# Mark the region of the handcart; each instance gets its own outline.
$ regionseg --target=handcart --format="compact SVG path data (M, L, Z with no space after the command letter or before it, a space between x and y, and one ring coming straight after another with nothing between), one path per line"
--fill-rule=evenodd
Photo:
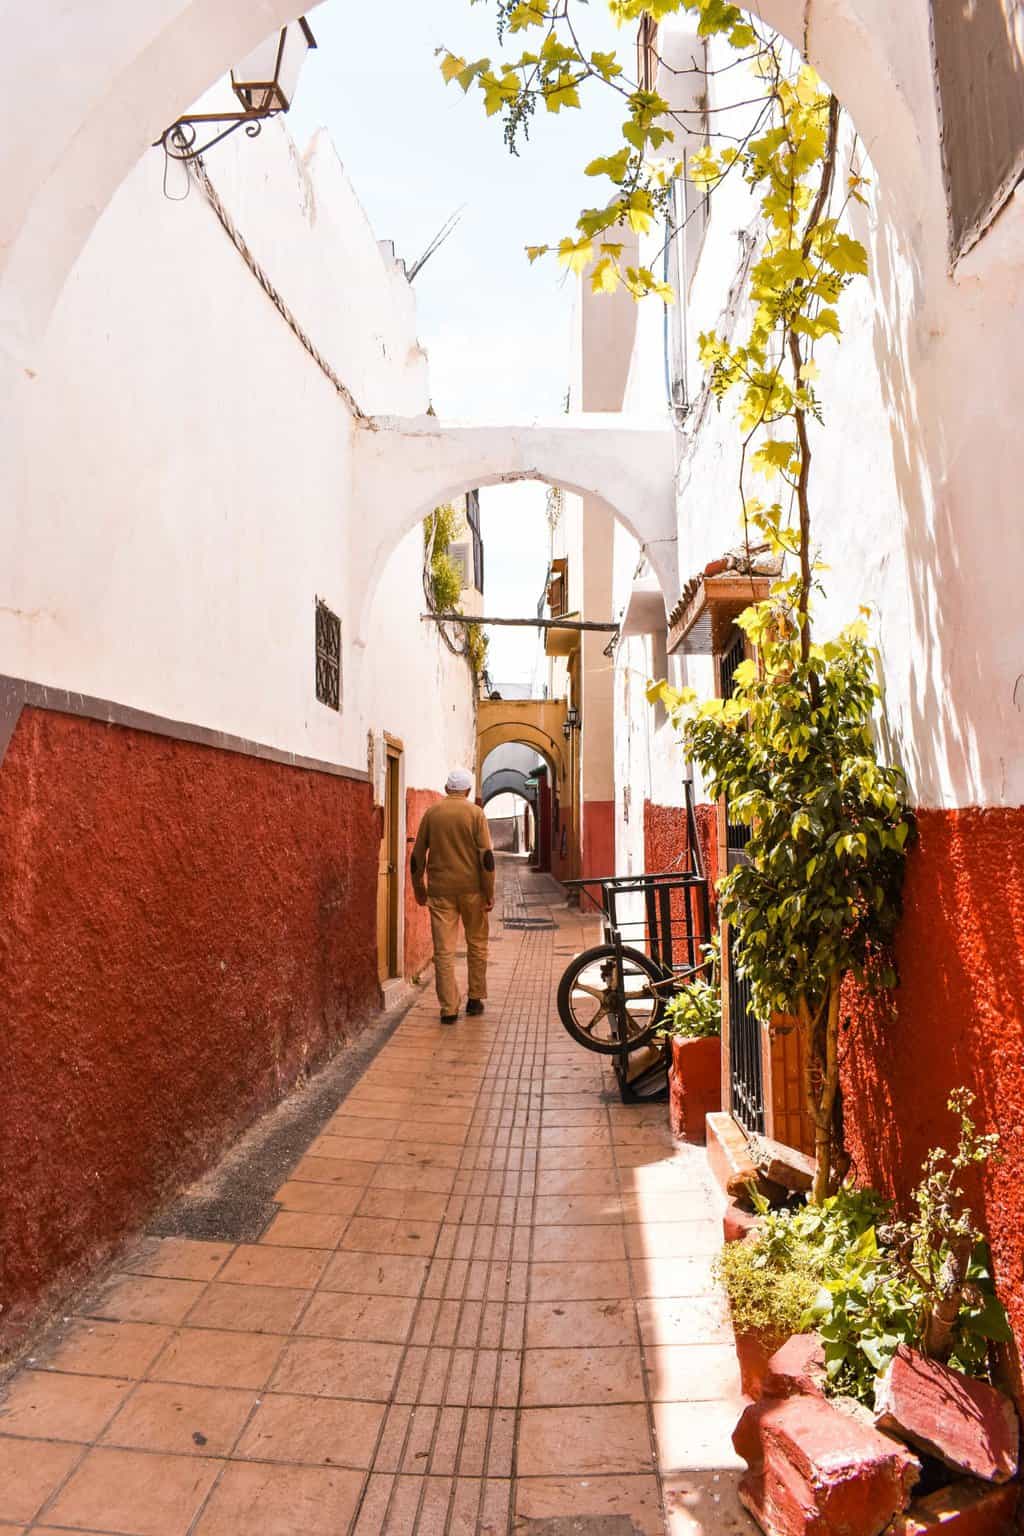
M707 878L703 870L692 807L687 795L688 866L664 872L615 877L592 877L562 882L579 891L603 913L603 943L576 955L562 976L557 993L558 1014L568 1033L586 1049L612 1056L621 1098L624 1103L653 1102L666 1098L670 1048L659 1035L668 1000L706 968L705 949L711 940L710 907Z

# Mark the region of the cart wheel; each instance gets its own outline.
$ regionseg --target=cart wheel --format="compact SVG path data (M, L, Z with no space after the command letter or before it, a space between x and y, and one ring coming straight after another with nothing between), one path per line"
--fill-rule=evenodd
M620 979L617 952L614 945L601 945L577 955L562 976L556 997L560 1019L568 1033L585 1048L603 1054L616 1054L624 1048L630 1051L648 1042L659 1026L665 1003L665 978L659 966L642 952L628 948L621 948L622 974Z

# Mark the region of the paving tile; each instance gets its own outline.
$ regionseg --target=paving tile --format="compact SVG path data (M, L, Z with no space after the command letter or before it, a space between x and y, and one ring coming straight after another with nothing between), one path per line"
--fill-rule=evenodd
M604 1196L617 1197L619 1192L619 1180L616 1171L610 1167L598 1169L567 1169L555 1167L550 1168L542 1167L536 1174L536 1192L538 1196Z
M732 1399L739 1403L742 1392L735 1348L731 1342L720 1344L685 1344L648 1347L645 1351L652 1400L658 1402L694 1402Z
M232 1251L232 1245L218 1242L207 1242L175 1238L148 1239L141 1243L122 1264L121 1268L127 1272L187 1280L207 1281L215 1278Z
M262 1244L295 1248L332 1250L337 1247L351 1218L347 1215L283 1211L273 1219L261 1238Z
M141 1378L172 1336L173 1330L169 1327L144 1324L80 1321L73 1322L60 1343L39 1363L45 1368L59 1371L112 1377Z
M716 1254L722 1245L721 1226L706 1220L677 1222L657 1222L638 1224L628 1224L623 1228L629 1257L674 1259Z
M412 1218L425 1221L440 1222L445 1216L450 1197L446 1194L412 1189L393 1190L371 1187L362 1194L357 1211L360 1216L406 1220Z
M310 1292L306 1289L216 1282L207 1287L186 1319L188 1326L242 1331L288 1334L309 1300Z
M744 1464L732 1448L731 1435L740 1414L740 1407L734 1402L678 1402L656 1403L653 1410L658 1464L663 1474L679 1471L742 1468Z
M616 1226L552 1226L536 1228L533 1235L532 1256L533 1262L600 1263L622 1260L626 1255L621 1229Z
M149 1371L152 1380L195 1385L258 1389L266 1383L281 1353L285 1340L279 1336L262 1333L223 1330L188 1329L178 1332Z
M518 1451L518 1473L519 1477L649 1472L652 1464L646 1407L638 1404L625 1405L542 1408L525 1409L521 1414Z
M291 1181L317 1182L364 1188L373 1173L372 1165L349 1158L331 1158L307 1154L296 1165L291 1174Z
M530 1265L529 1289L531 1301L550 1301L596 1299L621 1299L630 1297L632 1284L629 1266L624 1260L598 1263L537 1262Z
M712 1255L671 1259L643 1258L633 1257L631 1264L635 1293L638 1298L652 1297L657 1298L706 1297L715 1293Z
M336 1536L347 1530L358 1505L364 1473L344 1468L315 1468L235 1462L227 1467L196 1528L195 1536L294 1536Z
M413 1217L405 1217L398 1219L355 1215L349 1222L339 1245L342 1251L359 1251L383 1254L403 1254L424 1255L432 1252L440 1229L440 1223Z
M567 1477L524 1477L517 1481L515 1513L519 1520L593 1520L619 1517L629 1520L635 1532L644 1536L662 1536L664 1532L657 1481L653 1475L617 1475L579 1478Z
M338 1339L363 1340L399 1344L404 1343L409 1334L417 1304L414 1298L384 1295L363 1295L352 1293L322 1291L316 1293L296 1329L297 1333Z
M383 1404L267 1393L263 1396L235 1451L237 1458L359 1468L370 1468L386 1409Z
M637 1311L642 1340L645 1345L669 1345L730 1343L733 1337L724 1295L709 1295L690 1297L647 1297L637 1301Z
M55 1525L128 1533L132 1536L184 1536L214 1482L222 1464L209 1458L172 1456L104 1448L91 1450L47 1512L47 1520Z
M531 1302L526 1309L526 1346L531 1350L547 1348L562 1349L577 1347L634 1345L637 1341L637 1328L633 1304L629 1299L616 1299L543 1302Z
M283 1210L288 1211L327 1215L349 1215L355 1212L363 1198L364 1185L352 1186L322 1182L311 1182L294 1179L284 1184L273 1196Z
M666 1478L663 1485L665 1513L665 1536L758 1536L759 1528L742 1507L738 1495L740 1473L736 1470L697 1471Z
M447 1193L452 1190L456 1177L456 1168L431 1165L401 1166L382 1164L377 1168L369 1182L369 1187L396 1190L418 1190L435 1193Z
M199 1387L167 1383L141 1383L101 1438L105 1445L189 1455L224 1456L229 1455L256 1400L253 1391Z
M391 1140L403 1122L403 1116L371 1116L346 1110L335 1115L325 1128L321 1139L354 1137Z
M0 1518L13 1522L31 1522L45 1502L60 1485L81 1457L83 1447L23 1439L0 1438Z
M402 1354L401 1346L360 1341L303 1338L291 1341L285 1348L271 1384L271 1389L278 1392L382 1401L388 1401L395 1383Z
M523 1354L522 1403L524 1407L533 1407L577 1404L640 1403L646 1401L639 1347L597 1347L589 1345L583 1348L555 1349L529 1349Z
M263 1245L243 1245L238 1247L219 1276L222 1282L311 1289L317 1284L330 1256L321 1250L304 1248L291 1248L277 1249Z
M205 1283L174 1278L125 1275L116 1277L85 1309L90 1317L159 1324L178 1324L185 1318L205 1289Z
M414 1297L418 1296L425 1280L428 1261L424 1258L407 1255L392 1255L357 1252L339 1252L332 1257L321 1282L321 1289L328 1291L340 1291L361 1294L376 1294Z
M395 1481L394 1476L374 1472L369 1479L359 1510L359 1515L352 1536L381 1536L391 1495Z
M0 1405L0 1435L34 1437L47 1440L92 1441L101 1431L119 1407L132 1386L124 1380L40 1371L26 1371L17 1376L7 1387Z
M599 1225L620 1224L622 1219L622 1205L617 1196L608 1194L581 1195L537 1195L534 1205L534 1221L539 1226L567 1226L593 1224Z

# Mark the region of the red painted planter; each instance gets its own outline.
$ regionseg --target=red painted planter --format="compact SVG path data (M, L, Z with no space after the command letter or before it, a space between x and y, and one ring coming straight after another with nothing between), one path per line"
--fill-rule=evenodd
M686 1141L703 1143L705 1139L705 1117L721 1109L721 1037L708 1037L697 1039L672 1038L672 1063L669 1076L670 1096L670 1121L673 1134Z
M754 1401L761 1399L770 1361L783 1342L783 1338L765 1339L759 1335L751 1333L736 1333L734 1340L743 1394Z

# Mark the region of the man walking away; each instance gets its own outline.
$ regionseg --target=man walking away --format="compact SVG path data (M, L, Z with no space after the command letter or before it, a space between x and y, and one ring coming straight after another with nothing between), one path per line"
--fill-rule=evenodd
M429 906L433 942L436 988L441 1010L441 1024L457 1022L461 995L455 981L454 962L460 919L465 932L468 958L468 987L467 1016L484 1013L488 941L488 915L494 904L495 865L488 824L483 809L468 800L474 779L465 769L454 769L446 779L446 799L429 808L422 819L411 858L411 874L417 903Z

